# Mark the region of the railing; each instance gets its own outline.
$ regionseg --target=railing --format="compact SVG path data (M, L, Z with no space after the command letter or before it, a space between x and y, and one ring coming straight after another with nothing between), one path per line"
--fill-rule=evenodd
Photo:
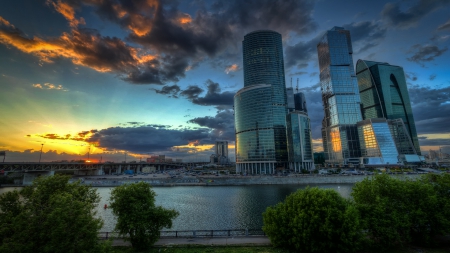
M160 231L160 238L178 238L207 237L231 237L254 236L267 236L262 229L231 229L229 230L192 230L170 231ZM117 232L99 232L98 237L101 239L110 239L121 238Z

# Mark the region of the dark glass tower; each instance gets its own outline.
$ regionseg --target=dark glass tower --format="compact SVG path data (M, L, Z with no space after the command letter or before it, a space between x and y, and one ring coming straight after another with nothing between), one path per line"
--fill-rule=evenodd
M274 173L276 168L285 167L288 159L286 136L286 119L287 109L282 42L281 35L275 31L261 30L245 35L243 42L244 88L237 92L234 99L235 112L236 154L237 170L249 173Z
M359 163L360 150L358 134L356 123L362 120L360 108L360 101L358 85L353 65L351 40L349 31L345 30L340 27L334 27L325 34L317 46L319 62L321 90L325 116L322 122L322 135L325 158L328 163L336 164Z
M402 67L391 65L386 63L358 60L356 68L358 82L361 101L362 119L384 118L392 120L397 119L402 120L411 140L404 138L396 142L400 154L413 153L420 155L420 149L408 91L404 72ZM415 152L408 151L412 140ZM398 135L399 131L393 131L394 136Z

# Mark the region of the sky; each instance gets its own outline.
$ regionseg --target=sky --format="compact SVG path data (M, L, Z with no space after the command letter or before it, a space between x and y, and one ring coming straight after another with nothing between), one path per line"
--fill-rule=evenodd
M325 32L337 25L350 31L354 50L353 59L355 66L358 59L384 62L403 67L407 80L408 88L422 152L426 154L430 149L450 153L450 52L450 0L404 0L396 1L320 0L316 1L304 0L191 0L6 0L0 2L0 150L6 150L5 162L25 162L73 160L110 161L140 161L152 155L161 155L185 161L209 160L215 141L224 140L229 142L230 159L234 160L234 129L233 96L243 86L242 41L245 34L262 28L280 32L283 41L286 87L296 87L306 95L308 111L311 121L314 151L322 151L320 130L323 111L319 82L316 44Z

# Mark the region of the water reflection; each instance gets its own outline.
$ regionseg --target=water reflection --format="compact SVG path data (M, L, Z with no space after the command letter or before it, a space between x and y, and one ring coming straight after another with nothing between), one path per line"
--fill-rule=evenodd
M168 208L173 208L181 214L174 220L172 230L201 230L226 229L261 228L263 224L262 219L262 214L268 206L271 206L283 201L290 194L298 190L307 187L303 185L251 185L249 186L216 186L212 187L192 186L164 187L156 187L152 189L156 192L156 204ZM104 221L104 225L102 231L112 231L116 221L109 208L103 209L104 205L109 203L110 192L112 188L106 187L96 188L101 198L100 204L97 209L99 215ZM334 189L340 193L343 197L349 198L353 184L343 185L329 184L331 185L317 185L318 187ZM1 188L0 193L11 190L13 188Z

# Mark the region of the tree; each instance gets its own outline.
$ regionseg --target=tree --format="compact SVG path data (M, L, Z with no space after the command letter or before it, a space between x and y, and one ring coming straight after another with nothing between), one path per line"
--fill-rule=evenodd
M99 197L94 188L82 185L78 182L69 183L69 177L56 175L49 177L38 177L31 186L24 187L22 190L3 193L0 197L0 252L103 252L109 249L107 244L98 240L98 233L103 224L101 218L95 218L95 208L99 201Z
M159 238L159 231L165 227L170 228L172 225L172 219L179 215L177 211L170 209L166 209L160 206L155 206L155 193L149 184L144 182L138 182L140 183L126 184L115 188L111 191L110 204L113 213L117 218L116 230L127 240L131 242L132 246L137 250L145 250L151 247Z
M361 237L358 212L350 202L339 195L336 191L316 188L307 188L298 191L288 196L285 201L272 207L268 207L263 214L263 218L264 224L263 229L270 239L272 244L277 247L284 247L303 252L355 252L360 248L361 242Z
M432 244L436 235L444 235L449 232L450 228L449 207L450 209L450 177L446 176L428 176L416 181L395 179L385 174L376 176L371 179L366 178L361 182L355 184L352 194L357 208L361 214L363 226L367 231L369 237L376 246L383 248L391 248L397 246L404 246L411 243L420 244Z

